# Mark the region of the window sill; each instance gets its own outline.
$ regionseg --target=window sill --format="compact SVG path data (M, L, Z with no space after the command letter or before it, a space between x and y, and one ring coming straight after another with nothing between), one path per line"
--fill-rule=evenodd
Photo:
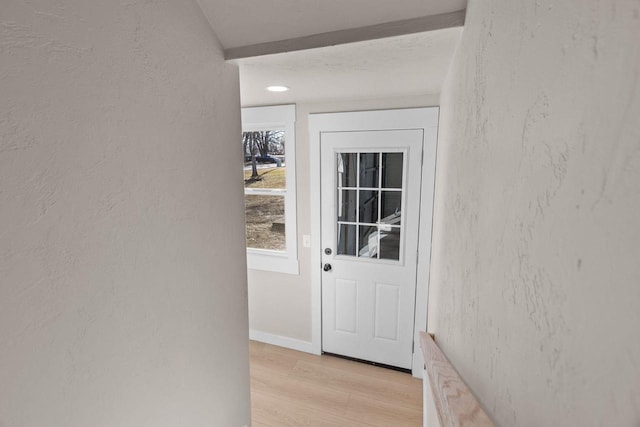
M275 272L295 275L299 275L299 264L298 259L290 258L286 252L279 253L274 251L259 250L253 249L247 249L247 268L249 269Z

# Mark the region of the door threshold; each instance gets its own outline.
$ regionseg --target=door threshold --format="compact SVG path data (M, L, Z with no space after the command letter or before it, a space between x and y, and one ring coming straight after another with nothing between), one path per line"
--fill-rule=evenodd
M347 356L333 353L325 352L323 350L322 354L325 355L330 356L361 363L375 366L400 372L412 375L412 370L410 369L384 364L380 363Z

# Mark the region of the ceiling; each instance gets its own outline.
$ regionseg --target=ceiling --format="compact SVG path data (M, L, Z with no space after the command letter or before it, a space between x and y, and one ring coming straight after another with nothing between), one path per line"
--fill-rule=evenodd
M454 12L465 8L467 0L282 0L197 0L205 15L214 29L224 49L289 39L329 32L373 25L419 17Z
M458 39L463 29L459 27L428 32L286 53L237 60L240 71L241 101L243 106L326 101L330 100L379 98L429 94L439 94ZM283 93L273 93L265 90L266 86L275 84L289 86L291 91Z
M462 27L445 29L358 42L233 60L239 65L242 106L393 97L412 95L439 94ZM224 49L235 48L293 39L325 33L454 12L465 8L467 0L255 0L196 0L214 29ZM275 84L288 86L292 89L284 94L267 92L264 87Z

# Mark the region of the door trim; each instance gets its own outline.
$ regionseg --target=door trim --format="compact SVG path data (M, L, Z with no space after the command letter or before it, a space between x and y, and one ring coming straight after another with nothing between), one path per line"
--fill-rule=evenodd
M422 378L423 366L419 343L419 331L426 331L427 321L427 314L429 270L430 263L433 209L433 195L435 184L435 166L439 107L335 113L317 113L309 115L310 186L311 246L312 350L319 355L322 351L321 290L321 223L320 210L321 206L320 189L321 181L320 172L320 132L337 131L357 131L423 129L424 133L422 174L420 196L420 209L417 278L416 289L416 306L414 320L414 347L412 373L414 377ZM373 130L369 124L373 121L377 124Z

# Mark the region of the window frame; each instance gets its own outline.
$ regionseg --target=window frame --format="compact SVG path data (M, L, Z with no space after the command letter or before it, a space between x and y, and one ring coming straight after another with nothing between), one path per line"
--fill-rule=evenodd
M284 196L285 214L285 241L286 247L285 251L277 250L251 248L247 247L247 268L251 269L299 275L299 267L297 245L296 180L295 157L295 118L296 112L295 105L288 105L257 107L246 107L241 109L242 127L242 132L277 129L285 129L285 176L286 186L285 190L256 189L244 188L244 195L261 195Z

